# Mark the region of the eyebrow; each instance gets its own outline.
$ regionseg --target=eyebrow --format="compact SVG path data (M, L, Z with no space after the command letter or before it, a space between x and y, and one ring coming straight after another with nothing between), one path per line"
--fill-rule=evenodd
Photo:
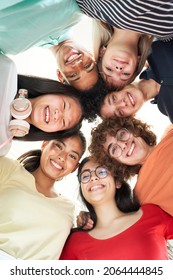
M108 97L108 104L111 105L110 94Z
M78 157L80 157L79 153L73 150L71 152L75 153Z
M91 169L85 169L80 173L86 172L84 171L89 171L90 173Z
M112 78L112 76L105 73L106 72L101 72L104 74L102 75L105 75L106 80L105 78L106 82L110 82L108 80L108 78ZM125 79L120 78L121 81L128 81L130 78L129 77ZM128 74L129 76L131 75L129 74Z
M68 107L67 112L71 109L71 105L68 101ZM68 126L69 126L71 122L70 123L70 119L68 122ZM67 109L67 106L66 107Z
M69 76L68 80L69 78L69 81L76 81L80 79L80 77L78 77L74 79L71 79Z
M71 105L68 101L64 101L65 105L65 109L64 107L65 111L67 111L68 113L69 109L70 111ZM64 119L63 117L64 126L67 126L67 123ZM68 122L68 127L70 124L70 119Z
M64 145L62 146L65 146L65 143L61 140L57 140L57 142L59 142Z

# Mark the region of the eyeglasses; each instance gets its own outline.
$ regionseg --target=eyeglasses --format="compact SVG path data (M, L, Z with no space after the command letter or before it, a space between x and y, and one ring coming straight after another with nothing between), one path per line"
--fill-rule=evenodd
M118 130L116 136L117 141L124 142L128 141L130 137L130 133L131 134L126 128L121 128L123 129ZM116 143L111 145L110 146L108 149L109 154L114 157L117 158L121 156L123 151L121 147Z
M84 170L80 175L79 173L79 182L82 183L80 182L84 183L84 184L89 182L92 176L92 172L94 172L96 176L100 179L106 178L108 175L108 170L102 166L98 166L97 168L96 166L96 169L91 171L87 169L88 170Z

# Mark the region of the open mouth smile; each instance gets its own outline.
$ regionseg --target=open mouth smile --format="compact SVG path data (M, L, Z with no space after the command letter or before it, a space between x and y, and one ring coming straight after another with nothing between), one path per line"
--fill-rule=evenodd
M99 185L95 185L90 187L88 191L93 192L93 191L97 191L99 189L103 189L104 187L104 185L100 184Z
M50 160L52 164L56 169L61 170L63 169L62 165L61 165L53 160L52 159Z
M71 51L73 52L69 52L71 53L66 57L65 62L66 66L67 65L73 62L74 61L79 59L82 55L81 53L80 55L80 53L76 51Z
M45 109L44 116L45 114L45 122L48 123L50 122L50 109L48 105Z
M135 143L133 142L132 141L131 146L127 154L128 157L131 156L135 148Z
M128 91L127 95L129 99L132 106L134 107L135 106L135 102L133 97Z

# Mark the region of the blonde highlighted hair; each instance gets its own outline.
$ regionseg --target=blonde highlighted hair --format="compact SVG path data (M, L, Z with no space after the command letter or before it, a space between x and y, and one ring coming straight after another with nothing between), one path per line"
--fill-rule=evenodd
M111 38L114 31L112 26L106 23L99 21L101 20L93 19L92 22L92 35L93 51L95 58L96 61L98 61L99 55L99 51L102 46L107 45L107 44Z

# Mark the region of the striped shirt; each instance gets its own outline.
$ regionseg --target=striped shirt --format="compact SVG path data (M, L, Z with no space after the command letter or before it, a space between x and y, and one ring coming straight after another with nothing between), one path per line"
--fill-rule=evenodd
M99 19L112 25L123 29L127 29L147 34L150 34L162 40L165 40L173 37L173 0L76 0L82 12L83 12L89 16Z

